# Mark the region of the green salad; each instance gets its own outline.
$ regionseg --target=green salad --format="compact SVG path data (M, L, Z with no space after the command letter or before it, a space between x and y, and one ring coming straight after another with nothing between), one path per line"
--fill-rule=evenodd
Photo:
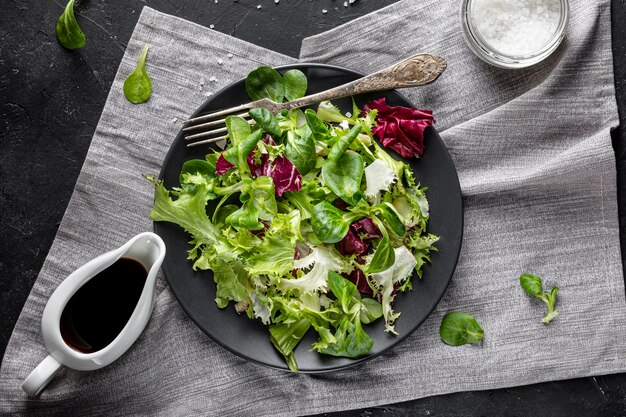
M386 331L396 334L393 324L401 314L392 308L396 293L411 290L411 277L414 270L419 278L438 237L427 232L428 206L425 191L417 182L410 167L390 155L385 148L406 157L419 157L424 150L423 130L434 122L431 112L397 106L391 108L382 97L344 114L330 102L321 103L317 109L293 110L274 114L264 109L254 109L249 112L254 124L240 117L227 117L227 148L210 150L204 159L188 160L181 168L179 186L168 190L161 181L152 180L156 188L152 220L176 223L192 236L188 256L195 270L212 270L216 288L216 305L224 309L232 302L237 313L262 321L269 328L269 338L293 372L298 370L294 350L307 331L315 330L319 339L310 347L321 354L352 358L366 355L375 343L363 326L384 319ZM306 94L306 76L296 69L282 75L267 66L251 72L246 83L248 93L253 99L292 100Z

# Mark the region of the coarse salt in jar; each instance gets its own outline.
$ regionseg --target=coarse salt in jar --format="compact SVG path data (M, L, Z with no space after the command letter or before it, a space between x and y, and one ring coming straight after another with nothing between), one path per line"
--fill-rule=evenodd
M504 68L524 68L535 64L546 58L557 49L564 37L569 13L568 0L463 0L461 13L465 37L470 48L479 58L493 65Z

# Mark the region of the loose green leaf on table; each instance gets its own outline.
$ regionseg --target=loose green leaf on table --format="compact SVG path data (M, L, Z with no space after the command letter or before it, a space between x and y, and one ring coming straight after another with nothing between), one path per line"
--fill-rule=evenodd
M530 295L542 300L546 304L547 312L542 321L542 323L546 324L550 323L553 319L559 315L559 313L555 308L557 291L559 291L559 287L555 287L550 291L543 291L542 280L540 277L530 274L525 273L520 276L520 284L524 291Z
M478 323L475 318L468 314L463 312L451 312L446 314L442 320L440 327L440 336L443 342L452 346L458 346L466 344L477 343L483 339L484 335L484 331Z
M283 75L284 91L284 95L287 100L292 101L304 97L306 93L308 85L307 79L305 74L301 70L293 69L288 71Z
M151 80L146 71L146 60L149 48L149 46L145 45L141 53L137 65L135 69L126 79L123 86L124 95L130 103L138 104L147 101L151 94L152 88Z
M70 0L67 4L63 12L57 20L56 29L56 34L58 42L64 47L71 50L80 48L84 46L86 42L86 38L77 23L74 12L74 6L75 0Z

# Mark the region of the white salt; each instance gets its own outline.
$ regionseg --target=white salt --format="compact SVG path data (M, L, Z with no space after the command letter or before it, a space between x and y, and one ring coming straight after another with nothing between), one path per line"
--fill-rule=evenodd
M498 51L508 55L520 56L536 53L546 47L557 30L560 20L561 8L559 0L474 0L473 15L473 20L477 29L488 44Z

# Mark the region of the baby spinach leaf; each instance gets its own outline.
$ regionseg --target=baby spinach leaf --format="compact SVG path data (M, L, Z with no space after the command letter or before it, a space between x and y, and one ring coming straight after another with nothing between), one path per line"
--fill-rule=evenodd
M470 343L476 343L481 341L484 336L484 331L478 323L475 318L468 314L463 312L450 312L443 317L440 327L440 336L443 342L452 346L458 346Z
M141 53L137 65L135 69L126 79L123 86L124 95L130 103L138 104L147 101L151 94L152 88L151 80L146 71L146 60L149 48L149 46L145 45Z
M540 277L525 273L520 276L520 284L523 289L527 293L532 296L539 296L543 292L542 281Z
M244 119L240 117L236 116L228 116L225 121L230 141L235 147L247 137L252 133L250 124Z
M307 123L315 139L319 141L323 141L327 140L330 136L330 131L327 125L318 117L316 112L312 109L308 109L305 112L304 111Z
M71 50L80 48L84 46L86 42L86 38L77 23L74 12L74 6L75 0L70 0L67 4L63 12L57 20L56 29L56 34L58 42L64 47Z
M362 157L358 154L354 152L346 152L335 161L327 160L322 167L322 177L326 186L335 194L346 202L351 203L356 193L360 191L361 183L364 171L364 163Z
M395 261L395 252L386 229L380 222L380 220L375 221L383 236L380 240L376 248L373 256L369 264L366 272L369 274L385 271L393 265Z
M293 69L288 71L283 75L284 91L284 95L287 100L292 101L304 97L306 93L307 89L307 79L306 75L299 70Z
M285 95L285 90L282 76L274 69L266 66L262 66L249 73L246 79L245 85L247 93L252 100L258 100L266 98L278 103L282 103Z
M542 321L542 323L546 324L550 323L553 319L559 315L559 313L555 308L557 291L559 291L559 287L555 287L550 291L543 291L542 280L540 277L525 273L520 276L520 284L525 292L541 300L546 304L547 312Z
M375 212L378 217L382 220L386 227L387 227L397 235L401 237L405 235L406 231L406 227L404 221L395 208L391 203L385 202L375 207Z
M279 125L277 120L273 114L269 110L262 108L256 108L249 111L249 115L256 123L259 126L265 131L271 135L276 138L280 138L282 136L283 132Z
M341 241L348 232L351 223L365 216L348 212L344 212L335 207L328 202L324 201L314 206L312 213L311 225L316 236L324 243L335 243Z
M302 175L305 175L315 167L316 163L316 157L315 144L309 127L305 124L303 126L287 132L285 144L285 154L287 157L295 166Z

